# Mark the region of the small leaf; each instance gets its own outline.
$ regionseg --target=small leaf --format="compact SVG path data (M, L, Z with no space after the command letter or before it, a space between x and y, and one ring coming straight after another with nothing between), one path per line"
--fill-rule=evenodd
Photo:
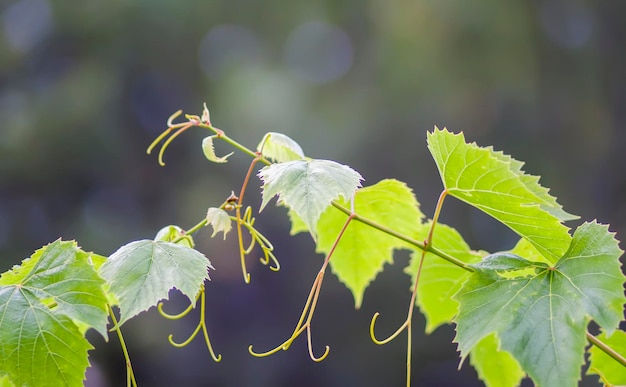
M350 198L359 186L362 179L359 173L347 166L328 160L297 160L288 162L272 164L261 169L258 174L263 182L263 187L261 211L274 196L278 195L280 201L295 211L313 234L318 220L322 212L338 197Z
M170 225L162 228L158 231L154 238L155 241L159 241L172 242L175 240L179 239L177 243L183 245L187 247L193 248L195 245L192 235L186 234L184 230L180 227L175 225Z
M208 269L212 267L207 258L198 251L181 245L168 242L147 240L141 240L132 242L120 248L110 256L101 268L100 275L112 284L110 290L119 299L120 315L119 325L141 312L147 310L162 300L168 298L169 290L176 288L189 298L191 303L195 303L195 298L204 282L209 278Z
M201 122L205 123L206 124L211 125L211 119L209 110L205 102L203 105L203 112L201 118Z
M514 387L519 386L525 375L519 364L509 352L504 351L499 349L499 341L495 334L490 334L479 341L470 353L470 362L477 372L480 379L484 381L487 387Z
M430 333L443 324L451 323L458 310L458 302L451 298L469 277L471 273L431 253L426 253L419 282L416 303L426 318L426 333ZM433 246L442 251L466 263L473 263L478 262L483 254L471 250L460 234L454 229L444 224L437 223L435 232L433 236ZM422 254L421 250L413 249L409 266L405 268L405 272L411 276L413 282L411 288L413 287ZM430 222L423 226L423 230L420 234L420 239L424 240L432 223Z
M305 158L303 151L299 144L287 136L281 133L271 132L267 132L257 147L257 151L262 153L264 157L278 163L297 160L301 160Z
M352 221L348 227L336 248L330 261L331 269L353 294L356 308L360 308L365 290L383 268L384 264L393 262L393 249L408 248L407 243L357 221ZM383 180L372 186L359 189L354 195L354 209L356 213L381 225L392 228L398 232L413 236L420 230L423 217L413 193L404 183L391 179ZM319 238L316 251L328 254L347 218L346 214L330 206L322 215L317 226ZM348 206L347 200L341 200L341 204Z
M212 225L213 229L212 238L219 232L223 232L224 239L226 238L226 234L232 229L232 222L229 214L225 210L218 208L213 207L208 209L206 217L207 222Z
M93 327L105 337L107 320L106 299L103 289L104 282L97 274L89 260L90 255L77 248L76 243L57 240L37 251L20 265L0 276L0 344L1 372L17 385L43 386L47 385L72 386L81 385L88 364L87 351L93 348L83 336L88 327Z
M202 144L202 149L205 156L208 160L217 163L227 163L227 158L231 156L235 152L232 152L222 157L218 157L215 153L213 142L213 138L217 138L217 135L213 135L207 137L203 139Z
M527 239L544 255L554 263L563 255L569 246L571 239L568 228L562 224L563 220L575 218L563 211L554 198L548 194L548 190L538 184L539 177L524 174L521 169L522 163L490 148L481 148L474 143L466 144L463 134L455 134L435 128L434 132L428 134L428 147L436 162L445 188L449 194L485 212L506 225L519 235Z
M476 270L455 297L460 304L458 316L456 317L457 329L456 341L463 358L471 351L479 340L494 331L500 338L503 349L511 353L539 386L576 386L580 373L586 341L586 330L589 316L608 332L612 332L623 317L623 306L626 301L623 291L624 276L621 272L618 259L622 252L608 227L594 223L582 224L574 234L571 245L566 254L552 268L542 262L532 262L508 253L498 253L487 257L474 266ZM517 272L524 272L522 276L509 276Z
M605 384L609 384L615 386L621 386L626 385L626 368L608 355L596 346L592 346L589 351L590 353L590 366L587 372L589 374L596 374L603 380ZM626 332L617 329L609 338L604 332L596 338L600 340L609 346L623 356L626 356Z

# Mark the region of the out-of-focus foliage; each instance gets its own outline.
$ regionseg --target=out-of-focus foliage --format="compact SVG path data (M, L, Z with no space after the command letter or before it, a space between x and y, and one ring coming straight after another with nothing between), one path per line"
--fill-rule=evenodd
M200 113L202 100L210 105L214 124L253 148L267 131L283 132L304 146L311 157L335 159L362 172L368 184L387 177L401 179L414 188L428 216L441 189L433 162L423 146L427 130L443 125L528 161L525 171L541 175L566 208L576 208L579 216L612 224L618 236L626 233L625 114L623 107L626 99L625 2L614 0L594 3L558 0L540 2L383 0L294 2L290 1L106 1L1 0L0 7L0 267L4 271L38 247L60 237L79 240L84 248L108 255L127 241L149 237L166 224L192 225L204 216L208 207L222 202L242 181L236 167L250 161L235 154L222 169L206 162L199 144L205 132L176 141L168 151L168 164L164 169L145 155L145 147L164 128L167 117L179 108ZM333 344L333 356L323 365L310 365L307 357L288 354L276 361L247 358L243 349L251 342L271 341L291 323L282 316L300 307L302 296L284 290L303 286L320 262L306 236L287 243L288 224L271 221L262 225L285 259L281 273L259 275L251 287L241 285L238 259L229 250L198 236L196 243L216 267L212 292L207 293L216 346L224 348L224 362L209 367L192 351L171 351L158 324L147 330L140 321L128 323L138 358L143 356L147 372L157 372L154 383L237 385L400 385L403 379L402 346L377 347L367 341L367 318L376 310L404 312L404 302L389 306L383 301L395 294L404 300L410 280L399 269L384 274L369 291L361 312L341 317L343 327L326 325L324 317L350 310L352 300L340 283L328 281L321 297L327 297L315 328ZM470 384L457 373L451 329L442 328L415 341L415 385L430 385L443 373L451 385ZM461 207L442 214L442 221L463 230L473 249L499 250L512 247L516 236L477 213ZM98 348L92 371L116 386L116 362L109 368L105 350Z

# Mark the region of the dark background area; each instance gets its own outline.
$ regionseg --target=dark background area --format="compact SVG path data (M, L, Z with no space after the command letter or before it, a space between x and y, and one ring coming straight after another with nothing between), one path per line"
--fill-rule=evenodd
M597 2L558 0L521 2L376 0L360 1L220 1L112 0L108 1L0 0L0 269L6 270L41 246L58 238L75 239L84 248L107 256L130 240L150 238L167 223L190 227L202 219L208 207L219 205L233 190L238 191L250 160L239 152L225 166L206 162L199 146L206 133L196 128L175 141L165 154L166 167L159 167L155 157L144 154L147 146L164 128L169 115L180 108L199 115L206 100L214 124L245 145L254 148L266 131L284 132L302 145L308 156L331 159L353 166L371 184L388 177L403 180L414 190L425 214L431 215L442 185L426 146L426 132L437 126L465 132L466 139L501 150L526 163L525 171L538 175L568 212L609 224L619 238L626 233L626 155L626 22L626 3L618 0ZM411 279L402 272L409 255L401 252L367 290L361 310L355 311L351 294L331 275L327 275L313 322L314 346L319 354L330 344L330 357L319 365L308 359L305 336L297 340L289 350L261 360L247 355L248 344L265 351L289 337L322 260L306 234L290 238L284 210L269 207L257 220L258 227L273 241L283 268L275 274L250 257L251 285L242 282L235 237L210 239L209 228L196 235L197 248L208 256L216 268L207 289L208 326L215 350L223 355L222 363L213 363L200 339L183 349L171 348L165 339L171 331L180 341L194 329L194 316L180 322L166 321L150 310L124 325L124 330L140 386L404 386L406 335L382 347L369 340L368 327L374 311L382 312L376 332L393 332L405 317ZM414 325L413 386L481 386L467 363L459 372L453 327L442 327L430 335L423 335L424 320L418 315ZM448 200L441 220L459 229L473 248L493 251L511 248L516 237L501 225L459 203ZM124 385L124 361L115 336L107 344L95 335L87 386ZM185 308L185 299L174 292L166 309L174 312ZM258 188L252 188L246 201L256 209L260 203ZM586 378L584 385L594 386L596 378ZM231 151L218 143L218 153Z

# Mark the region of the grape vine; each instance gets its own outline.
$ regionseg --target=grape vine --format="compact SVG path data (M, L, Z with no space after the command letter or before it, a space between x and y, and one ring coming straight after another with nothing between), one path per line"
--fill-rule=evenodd
M316 251L325 255L292 334L273 348L260 352L253 343L248 349L251 356L264 357L287 350L305 331L309 355L314 362L323 361L331 351L328 344L320 355L314 352L312 324L327 268L331 270L353 295L355 308L360 308L366 290L398 250L410 250L411 260L405 271L413 279L406 318L394 332L381 340L376 324L381 315L373 314L370 324L370 338L381 346L407 333L406 385L411 386L412 322L416 307L426 316L428 333L445 324L454 324L461 365L467 358L487 386L518 386L527 374L539 386L576 386L589 353L588 374L595 374L607 387L626 383L626 333L618 328L624 317L624 278L619 260L623 252L609 227L590 220L572 230L564 224L579 218L564 211L536 176L525 174L522 163L495 149L467 142L462 134L436 128L428 134L427 142L444 186L431 219L424 215L412 190L403 182L389 178L364 187L362 176L350 167L334 161L309 158L297 142L280 133L268 132L253 151L213 125L206 104L201 115L186 115L180 123L181 110L170 116L166 130L148 146L148 155L158 148L158 163L164 165L165 150L185 131L198 127L212 132L201 143L206 160L224 165L232 153L218 157L213 142L223 141L252 158L240 190L207 209L194 227L164 226L154 238L129 242L108 257L84 251L73 241L55 240L0 276L0 384L10 386L81 385L89 364L87 351L93 348L84 335L92 328L104 337L114 330L119 338L126 361L128 386L138 385L122 333L122 324L154 306L165 319L184 319L195 306L200 305L200 319L193 332L184 340L167 337L171 346L185 347L201 333L212 359L218 363L222 357L213 348L205 318L205 291L213 267L204 254L194 248L194 233L210 225L213 229L212 237L236 230L243 283L253 280L245 261L259 249L262 253L261 262L275 272L281 269L272 244L255 225L254 208L245 204L246 191L255 173L262 182L261 212L276 196L278 205L287 208L292 234L307 232L314 239ZM492 253L472 250L457 230L438 221L444 202L453 198L479 209L515 232L521 238L511 250ZM189 299L190 306L176 315L165 312L163 302L174 287ZM595 336L587 330L592 320L603 332Z

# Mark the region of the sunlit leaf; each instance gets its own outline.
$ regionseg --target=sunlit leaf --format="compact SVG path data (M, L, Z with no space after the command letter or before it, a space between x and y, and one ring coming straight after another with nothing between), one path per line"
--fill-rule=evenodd
M261 211L274 196L278 195L280 201L295 211L306 225L310 231L315 230L317 222L322 212L330 205L332 201L340 197L350 198L359 186L362 179L359 173L347 166L328 160L296 160L282 163L272 164L261 169L258 174L263 182L263 187Z
M279 163L288 161L301 160L305 158L304 153L300 145L290 138L282 133L267 132L257 147L257 151L262 153L264 157Z
M554 198L549 195L547 190L539 185L537 177L525 175L521 169L522 163L490 148L481 148L474 143L466 144L463 134L453 134L445 130L436 129L433 133L428 133L428 146L435 160L446 190L451 195L483 211L505 224L522 237L526 238L544 255L554 263L566 252L571 240L567 227L561 221L574 218L563 211Z
M17 385L48 386L81 386L88 363L87 352L92 347L84 336L86 329L92 327L106 337L106 326L107 320L106 299L102 286L104 282L97 274L89 260L90 254L84 252L77 247L75 242L57 240L37 251L20 265L0 276L0 358L4 360L0 365L0 373L4 373Z
M626 385L626 368L596 346L592 346L589 351L590 353L590 366L587 373L597 375L601 377L605 384L609 383L614 386L621 386ZM609 338L605 333L600 334L597 338L623 356L626 356L626 332L617 329Z
M417 304L426 318L426 332L430 333L443 324L451 323L458 310L458 302L452 297L472 273L443 259L431 253L426 253L418 286ZM479 261L482 254L471 250L467 244L456 230L444 224L438 223L433 238L433 246L442 251L466 263L474 263ZM409 266L404 271L410 275L414 282L422 254L422 250L413 250ZM425 239L431 224L429 223L424 225L421 235L421 239Z
M217 137L217 135L213 135L207 137L203 139L202 144L202 149L205 156L208 160L217 163L226 163L228 158L235 152L232 152L222 157L218 157L215 152L213 143L213 139Z
M470 352L470 362L477 372L480 379L484 381L487 387L516 387L520 385L521 381L525 376L525 372L521 368L519 364L509 352L504 351L499 349L499 342L495 334L490 334L479 341Z
M225 210L218 208L213 207L208 209L206 217L207 222L213 227L213 232L211 236L212 238L219 232L223 232L224 240L227 234L232 228L232 222L229 214Z
M174 288L180 290L193 304L203 282L208 279L208 269L212 267L207 258L196 250L177 244L161 241L141 240L132 242L122 247L112 254L101 268L100 273L111 285L110 291L114 293L119 301L120 315L119 325L141 312L147 310L162 300L168 298L168 292Z
M193 248L195 245L192 235L186 234L184 230L180 227L175 225L170 225L162 228L158 231L154 238L155 241L173 242L174 240L178 240L177 244L181 244L187 247Z
M331 269L353 294L356 308L360 307L365 289L383 269L384 263L393 263L393 249L407 248L409 244L357 221L352 221L340 241L330 261ZM403 183L396 180L388 179L371 186L359 189L354 195L354 212L383 226L390 227L397 231L414 237L421 227L423 215L411 189ZM317 251L327 255L347 219L347 215L331 206L322 215L317 226L318 238ZM342 205L350 207L346 200L342 200Z
M538 385L546 386L575 386L580 374L586 342L586 328L590 317L604 329L612 333L623 316L623 306L626 300L623 291L624 276L621 272L618 259L622 252L608 227L594 223L585 223L576 230L570 248L554 267L542 262L532 262L510 253L498 253L487 257L473 266L476 270L455 297L460 304L459 313L456 318L457 328L456 342L464 359L473 348L477 342L489 333L494 332L499 336L503 349L511 353Z

